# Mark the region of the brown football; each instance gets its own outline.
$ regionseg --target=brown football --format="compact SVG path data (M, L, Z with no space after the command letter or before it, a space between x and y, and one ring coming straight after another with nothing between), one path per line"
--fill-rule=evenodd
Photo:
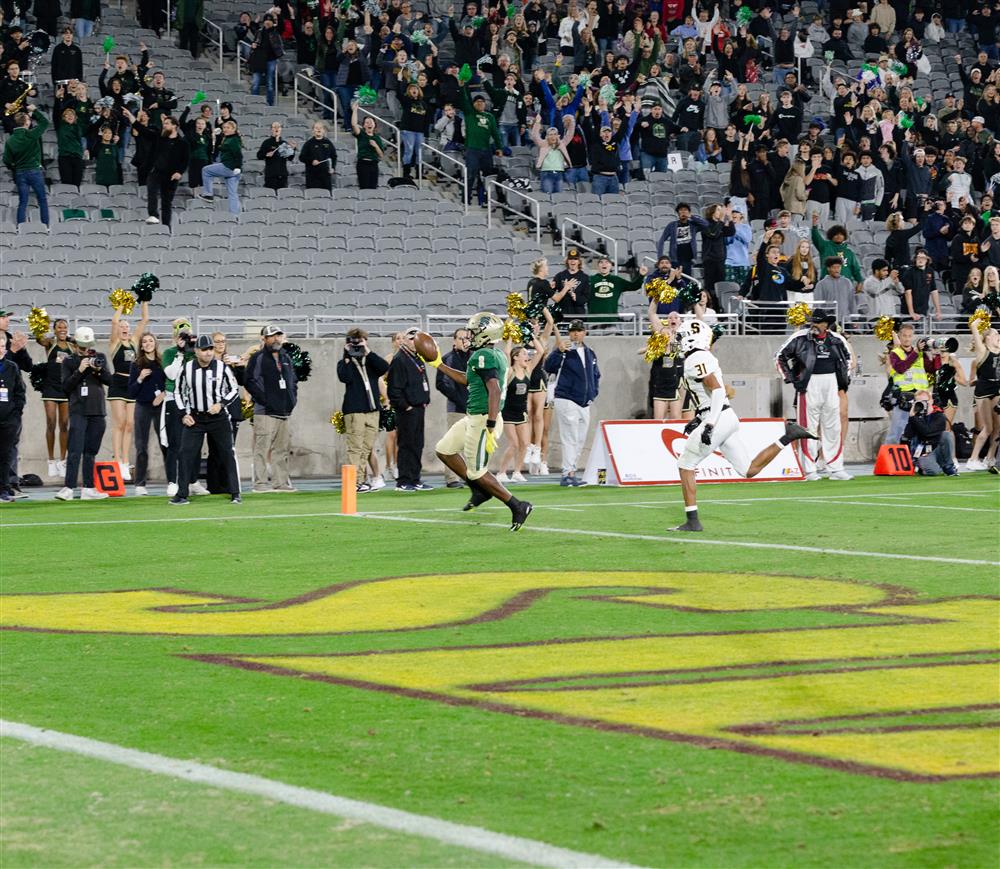
M428 361L435 360L439 355L439 349L434 338L427 333L419 330L414 337L414 346L417 352L423 359Z

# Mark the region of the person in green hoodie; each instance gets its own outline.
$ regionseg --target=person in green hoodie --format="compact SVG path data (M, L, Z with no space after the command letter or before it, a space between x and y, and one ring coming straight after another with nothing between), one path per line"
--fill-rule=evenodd
M619 296L624 292L637 290L641 288L648 270L645 266L640 266L636 278L630 279L612 273L612 262L606 254L599 259L596 273L590 276L590 294L588 298L588 314L591 318L589 323L613 323L618 321Z
M203 192L199 198L209 202L214 202L213 187L215 177L225 179L227 189L228 205L231 214L238 215L241 211L238 188L243 163L242 140L238 133L235 120L226 120L222 126L222 135L218 145L215 161L202 169Z
M79 187L83 179L84 164L85 154L82 142L85 131L84 124L73 107L67 107L62 112L60 118L56 124L58 165L61 183Z
M95 147L93 156L95 161L95 183L105 187L122 184L122 171L119 150L117 146L117 139L111 126L106 125L101 127L98 141Z
M27 209L30 193L34 192L38 203L41 220L48 228L49 216L47 196L41 162L42 153L41 142L42 135L49 125L49 119L33 105L29 105L26 112L17 112L14 117L14 130L8 137L4 147L3 164L13 172L18 194L17 225L27 220ZM32 119L36 123L32 129Z
M839 257L843 260L842 275L854 281L856 292L861 292L863 281L860 265L854 252L847 246L847 231L842 225L833 225L827 232L825 236L819 230L819 215L814 213L812 219L812 241L818 252L820 261L824 263L828 258ZM825 277L828 273L824 264L821 277Z
M486 111L486 96L477 92L470 101L467 86L459 88L459 98L465 121L466 139L465 161L467 167L468 197L471 202L472 188L476 187L480 206L485 203L485 185L483 177L494 173L493 157L502 153L502 143L496 118L492 112Z

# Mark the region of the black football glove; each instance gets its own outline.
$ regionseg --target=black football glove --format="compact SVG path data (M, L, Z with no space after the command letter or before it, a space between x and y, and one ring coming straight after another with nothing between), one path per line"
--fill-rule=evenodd
M714 427L712 424L706 424L702 430L701 441L704 445L710 445L711 443Z
M689 421L686 425L683 430L685 435L689 435L699 426L701 421L699 418L695 417Z

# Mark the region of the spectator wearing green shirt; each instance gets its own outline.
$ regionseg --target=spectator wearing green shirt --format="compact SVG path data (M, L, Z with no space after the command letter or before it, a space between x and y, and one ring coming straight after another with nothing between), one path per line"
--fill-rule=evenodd
M85 133L85 127L74 108L68 107L63 110L56 123L58 166L61 183L79 187L83 180L84 162L84 153L82 140Z
M376 132L376 122L370 115L366 116L362 124L358 125L358 101L352 101L351 129L356 141L357 152L356 159L356 170L359 189L377 189L379 178L379 164L384 154L384 143Z
M218 146L216 161L202 169L203 192L199 198L210 202L214 201L213 188L214 178L222 178L226 183L229 213L236 215L240 214L241 209L238 191L238 186L243 164L242 141L237 131L236 120L228 119L222 123L222 136Z
M6 141L3 156L4 165L13 172L18 193L17 224L25 223L30 192L34 192L38 205L42 222L45 226L49 227L49 209L41 162L42 153L41 142L42 135L49 125L49 119L33 105L28 105L28 112L18 112L14 118L14 129ZM36 126L30 126L33 119Z
M491 112L486 111L486 96L477 92L470 101L466 86L459 89L460 104L464 115L466 134L466 144L465 159L467 168L468 190L469 200L474 186L477 190L479 205L485 204L485 188L484 177L494 173L493 157L502 153L502 143L495 115Z
M840 257L843 262L842 274L854 282L856 292L860 292L862 287L863 279L860 266L855 253L847 246L847 231L842 225L834 225L827 232L825 236L819 231L819 216L814 214L812 220L812 241L820 255L820 259L824 264L821 277L825 277L828 273L825 263L828 258Z
M640 267L638 274L633 280L612 273L612 264L609 256L603 256L598 260L597 271L589 277L590 291L588 302L588 313L591 323L612 323L618 321L619 296L624 292L637 290L641 287L648 270L645 266Z

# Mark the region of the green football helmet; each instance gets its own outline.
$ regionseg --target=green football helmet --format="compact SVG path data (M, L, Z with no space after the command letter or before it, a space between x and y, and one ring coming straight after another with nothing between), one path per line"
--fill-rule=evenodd
M482 312L474 315L468 320L467 328L471 334L471 347L476 348L490 346L501 340L504 326L503 320L496 314L489 312Z

